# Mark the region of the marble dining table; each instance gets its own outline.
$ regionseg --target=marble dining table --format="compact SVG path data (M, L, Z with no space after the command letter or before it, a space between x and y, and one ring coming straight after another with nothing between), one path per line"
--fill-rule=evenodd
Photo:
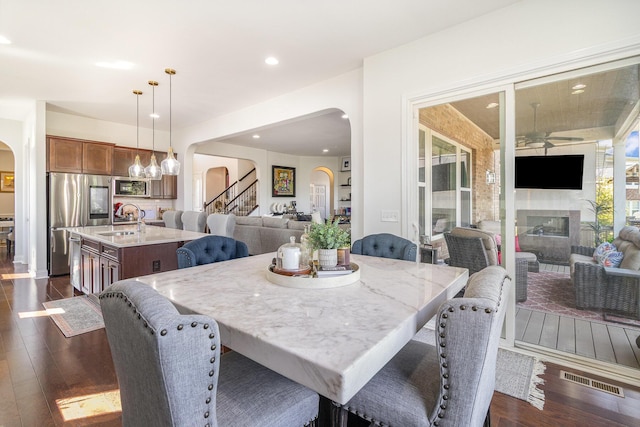
M147 284L170 300L183 312L193 312L213 317L219 325L223 345L317 392L326 398L344 404L373 377L435 314L439 304L455 296L467 283L468 269L367 256L351 255L351 261L359 265L360 279L346 286L323 289L289 287L274 283L267 278L268 267L275 253L254 256L139 277L134 279Z

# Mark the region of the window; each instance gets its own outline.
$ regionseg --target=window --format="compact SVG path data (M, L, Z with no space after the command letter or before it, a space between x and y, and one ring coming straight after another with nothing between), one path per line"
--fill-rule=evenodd
M449 231L456 226L467 226L471 224L472 201L471 188L472 175L471 158L471 152L448 138L424 126L419 128L418 172L419 222L420 234L428 236L432 239L440 237L444 232ZM426 158L431 158L428 165Z

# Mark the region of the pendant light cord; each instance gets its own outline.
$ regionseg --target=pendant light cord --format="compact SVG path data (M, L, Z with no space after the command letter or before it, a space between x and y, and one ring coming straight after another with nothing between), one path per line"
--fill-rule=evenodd
M139 95L143 92L137 91L133 91L136 95L137 103L137 118L136 122L137 134L136 153L136 155L139 155Z
M170 139L170 147L172 147L172 75L173 74L169 73L170 82L169 91L169 101L170 106L169 111L169 125L170 131L169 135Z

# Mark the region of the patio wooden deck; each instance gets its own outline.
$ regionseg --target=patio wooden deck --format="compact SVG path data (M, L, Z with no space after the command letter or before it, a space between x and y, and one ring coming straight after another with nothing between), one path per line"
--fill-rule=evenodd
M516 307L516 341L520 341L605 362L618 364L640 370L640 349L636 344L636 340L640 333L640 329L610 322L586 320ZM540 270L568 273L568 267L560 265L541 264Z

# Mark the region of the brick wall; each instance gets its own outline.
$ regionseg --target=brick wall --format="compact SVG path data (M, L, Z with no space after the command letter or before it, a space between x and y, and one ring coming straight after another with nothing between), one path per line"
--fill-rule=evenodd
M473 186L472 191L473 203L472 222L476 223L481 220L492 220L497 219L499 204L499 174L494 163L493 139L461 114L449 104L437 106L421 109L419 119L421 124L447 137L470 150L472 154L472 162ZM486 170L496 172L496 184L486 184Z

